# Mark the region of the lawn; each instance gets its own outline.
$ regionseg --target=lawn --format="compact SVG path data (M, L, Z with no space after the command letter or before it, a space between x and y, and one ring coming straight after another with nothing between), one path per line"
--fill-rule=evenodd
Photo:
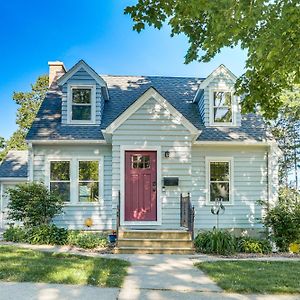
M67 254L59 254L42 252L8 246L0 246L0 280L5 281L28 282L35 282L54 283L67 284L90 285L102 287L120 287L127 273L128 262L117 259L96 258Z
M215 262L207 262L197 263L196 266L210 276L220 287L229 292L250 293L300 293L300 261L279 262L245 261L219 261Z

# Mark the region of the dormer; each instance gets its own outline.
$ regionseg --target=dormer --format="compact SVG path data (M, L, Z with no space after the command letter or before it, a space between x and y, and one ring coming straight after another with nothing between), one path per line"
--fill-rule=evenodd
M104 104L104 102L109 100L109 96L106 82L86 63L82 60L75 64L71 69L58 79L57 84L61 87L62 95L62 124L79 125L99 125L101 122Z
M201 82L199 89L193 101L197 102L201 116L204 122L205 126L218 127L233 127L240 126L241 120L241 115L239 107L239 97L234 94L234 87L237 77L228 69L224 65L220 65L217 69L212 72L205 80Z

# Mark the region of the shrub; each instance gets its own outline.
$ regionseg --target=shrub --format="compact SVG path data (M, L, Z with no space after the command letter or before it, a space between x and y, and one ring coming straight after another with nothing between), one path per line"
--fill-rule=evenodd
M200 252L216 254L220 254L224 255L231 254L235 252L235 239L228 231L213 229L215 230L199 233L195 239L194 243L197 251Z
M33 244L38 244L57 245L63 245L67 243L68 236L68 232L65 228L60 228L52 224L53 225L41 225L39 226L26 229L26 239L28 243Z
M24 229L25 228L17 227L10 227L4 231L3 235L3 239L6 241L19 243L24 242L26 242L26 233Z
M88 233L77 231L69 231L67 244L71 245L76 246L81 248L90 249L98 247L106 247L108 243L107 238L107 237L101 234L93 233Z
M106 247L108 244L107 237L102 234L98 233L92 233L76 231L69 231L66 229L60 228L52 224L50 225L44 225L33 227L28 228L22 227L9 227L3 234L4 241L20 242L34 244L61 245L70 245L80 247L80 248L91 249L98 247Z
M8 189L8 193L10 200L8 207L9 209L8 218L17 221L21 221L26 226L36 226L48 224L55 215L61 212L63 203L59 196L49 191L44 184L40 183L32 182L33 183L20 184L13 188Z
M266 254L271 252L273 250L269 241L265 239L265 240L258 239L249 237L240 237L238 238L237 239L237 250L238 252L251 253L257 253Z
M288 251L289 245L295 241L300 239L300 204L296 203L292 200L286 200L284 201L280 201L275 207L270 209L266 214L263 220L264 225L271 228L272 230L271 236L281 251Z

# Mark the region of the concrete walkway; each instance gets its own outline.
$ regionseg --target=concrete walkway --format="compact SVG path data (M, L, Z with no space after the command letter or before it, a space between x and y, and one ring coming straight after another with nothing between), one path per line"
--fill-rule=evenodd
M90 300L96 299L103 300L109 299L128 300L169 300L173 299L188 300L205 299L246 300L293 300L300 299L300 295L245 295L224 293L207 275L192 266L195 262L217 260L218 258L212 256L202 255L142 255L110 254L88 253L65 247L18 245L22 247L44 251L64 252L97 257L116 258L123 259L129 261L131 265L128 270L128 275L125 279L122 289L114 288L101 288L86 286L78 286L51 284L29 283L0 283L0 300L4 299L41 300L89 299Z

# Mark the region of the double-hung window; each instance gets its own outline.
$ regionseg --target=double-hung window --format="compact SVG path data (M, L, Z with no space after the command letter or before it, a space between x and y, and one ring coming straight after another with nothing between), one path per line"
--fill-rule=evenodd
M94 161L90 160L92 161L79 161L79 165L78 197L78 201L81 202L95 202L99 201L99 161Z
M54 192L60 195L60 196L64 202L69 202L70 200L70 182L71 184L70 177L70 161L51 161L50 164L50 191Z
M220 200L223 202L228 203L232 202L232 182L231 178L232 178L231 174L232 170L232 163L231 159L217 160L219 159L208 159L207 168L208 166L208 187L209 191L208 196L209 202L215 202L216 200Z
M213 91L213 105L212 109L213 115L213 124L231 124L233 123L232 102L232 92L228 91Z
M70 123L94 123L95 115L95 87L93 86L71 86L69 89L70 96L69 101L69 105Z

